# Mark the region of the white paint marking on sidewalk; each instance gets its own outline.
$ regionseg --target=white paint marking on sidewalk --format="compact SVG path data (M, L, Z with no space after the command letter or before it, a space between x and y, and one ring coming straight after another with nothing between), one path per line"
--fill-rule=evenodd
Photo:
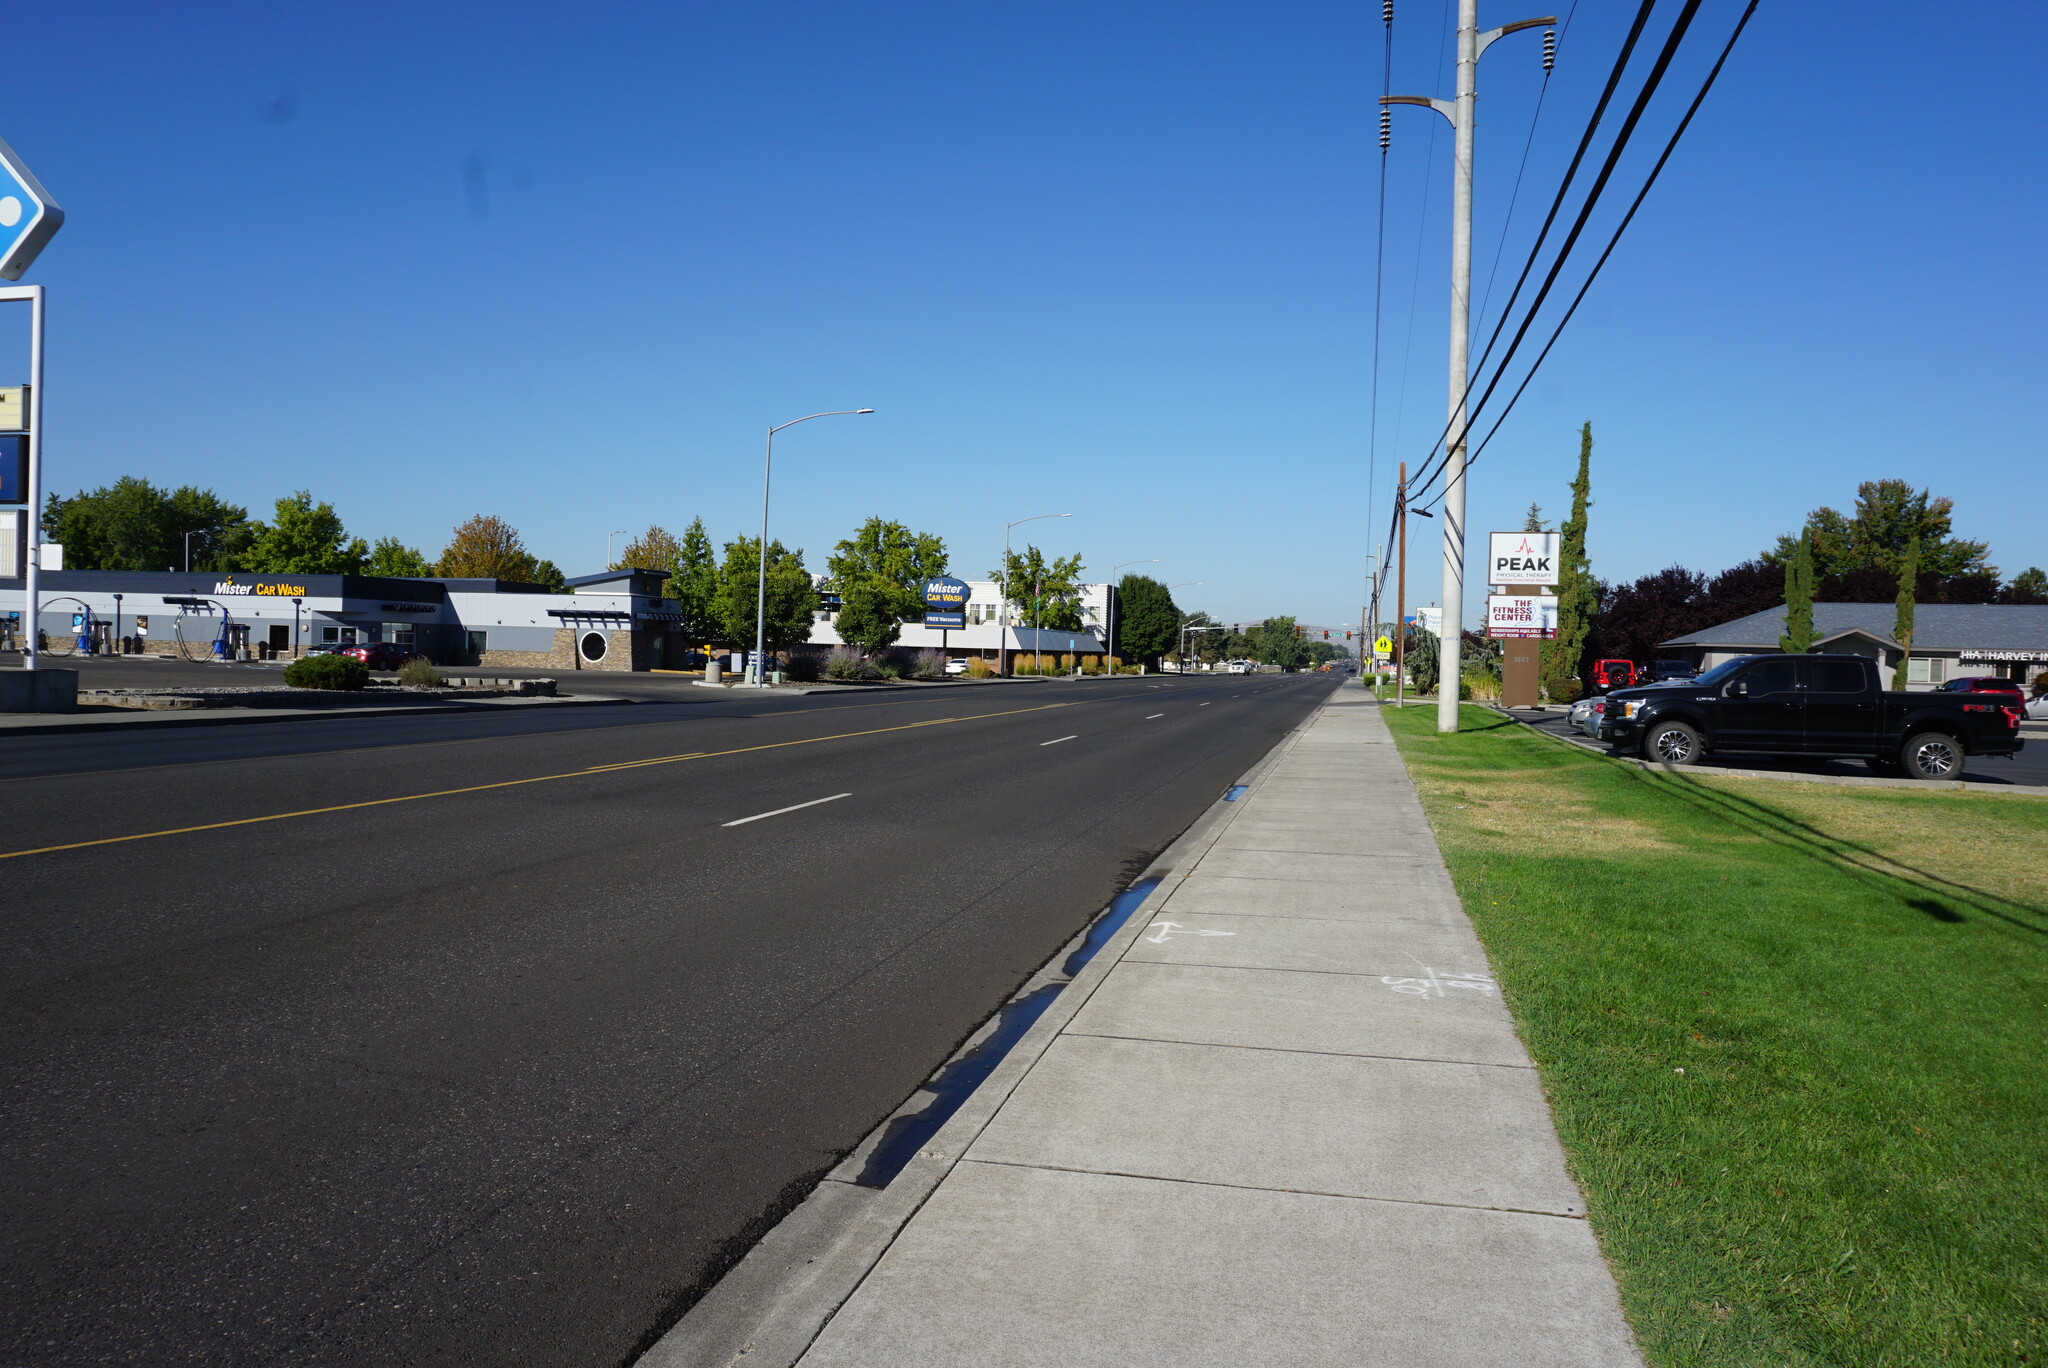
M1166 714L1160 714L1148 715L1144 720L1153 720L1163 716Z
M1238 933L1231 931L1195 929L1184 928L1181 924L1170 921L1159 921L1148 926L1147 930L1157 930L1159 934L1143 938L1156 943L1164 943L1167 937L1174 934L1185 934L1199 936L1233 936Z
M1040 743L1041 746L1047 746L1069 740L1077 739L1078 734L1075 734Z
M805 802L739 819L721 824L725 827L733 827L784 814L851 796L849 792Z

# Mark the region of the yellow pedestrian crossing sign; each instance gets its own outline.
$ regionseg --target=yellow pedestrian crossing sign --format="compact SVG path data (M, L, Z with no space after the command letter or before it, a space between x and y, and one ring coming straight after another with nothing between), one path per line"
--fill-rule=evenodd
M1387 636L1381 635L1374 642L1375 653L1384 655L1393 653L1393 644Z

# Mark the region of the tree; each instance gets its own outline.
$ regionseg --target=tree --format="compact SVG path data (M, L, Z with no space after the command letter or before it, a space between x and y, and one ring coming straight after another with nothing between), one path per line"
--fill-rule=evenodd
M607 570L639 569L675 572L682 552L681 544L674 535L657 525L651 525L646 532L630 541L624 549L620 560L608 566Z
M136 476L123 476L112 485L65 498L52 494L47 498L41 523L44 537L64 545L66 563L69 568L116 571L153 571L182 568L186 562L186 532L190 532L191 565L197 570L233 569L252 536L245 508L229 504L210 491L186 486L167 492Z
M1813 619L1815 564L1813 549L1814 540L1810 528L1793 547L1791 556L1785 562L1784 600L1786 610L1785 631L1780 640L1781 649L1788 653L1804 653L1810 650L1815 638Z
M1581 674L1589 632L1600 605L1597 585L1592 577L1586 547L1590 485L1590 459L1593 447L1590 420L1582 425L1578 472L1571 486L1572 510L1560 533L1559 622L1557 639L1541 652L1541 682L1545 688L1561 690L1561 685Z
M1781 569L1758 557L1728 568L1708 581L1701 605L1701 626L1713 626L1774 608L1784 602L1784 576Z
M443 549L437 563L437 574L450 578L498 579L525 583L537 582L538 563L526 549L516 529L496 516L479 514L456 527L449 545Z
M1903 649L1893 679L1894 690L1905 690L1908 680L1908 664L1914 632L1915 594L1921 548L1920 538L1916 535L1909 542L1906 555L1900 564L1895 602L1895 622L1893 636Z
M371 548L364 571L369 575L408 578L421 578L433 576L434 571L432 566L419 551L404 544L394 537L385 537L378 540Z
M242 558L244 570L266 574L315 575L360 574L370 554L367 544L359 537L350 538L331 502L314 503L309 491L302 490L275 502L275 521L266 527L259 524L255 539Z
M834 626L842 639L866 653L882 651L897 642L903 622L923 613L922 584L926 579L947 573L948 559L943 540L934 535L914 532L904 525L877 517L869 517L852 536L837 543L827 563L828 582L842 598Z
M1292 616L1267 618L1251 634L1251 647L1256 659L1286 669L1298 669L1309 660L1306 641Z
M1952 499L1914 490L1903 480L1888 479L1860 483L1854 514L1847 516L1828 506L1812 512L1802 536L1809 541L1816 582L1870 568L1884 572L1888 580L1895 579L1914 538L1921 541L1920 571L1942 580L1997 572L1988 562L1988 545L1952 536ZM1795 538L1783 535L1766 558L1781 565L1795 553Z
M810 640L818 598L800 551L788 551L777 541L770 541L767 558L765 634L765 649L773 654L785 651ZM727 542L715 602L722 640L750 650L756 638L758 577L761 561L758 538L741 538Z
M1136 659L1155 665L1164 654L1175 647L1178 630L1185 620L1175 604L1166 585L1151 576L1127 573L1113 591L1116 597L1114 656L1124 660Z
M2037 567L2031 567L2018 575L2000 593L1999 602L2009 604L2048 604L2048 573Z
M1653 659L1662 642L1688 634L1708 624L1702 619L1706 576L1677 565L1608 590L1590 637L1594 658L1644 660Z
M1023 625L1058 630L1080 630L1083 626L1079 609L1081 560L1078 554L1048 562L1034 544L1021 553L1012 551L1003 570L990 572L989 578L995 581L1006 599L1015 606Z
M1543 524L1541 508L1537 502L1532 501L1526 514L1523 531L1535 533L1547 532L1549 530Z
M550 560L543 560L536 561L527 582L540 586L552 593L565 593L569 588L566 577L560 569Z
M673 601L682 618L679 628L687 641L702 644L721 639L723 631L716 605L720 582L718 566L712 545L701 519L697 517L686 531L680 543L674 573L664 584L664 595Z

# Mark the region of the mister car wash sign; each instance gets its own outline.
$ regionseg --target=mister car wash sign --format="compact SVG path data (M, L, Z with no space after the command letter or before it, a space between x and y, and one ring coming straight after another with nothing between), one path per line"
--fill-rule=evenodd
M1490 545L1488 583L1498 585L1556 585L1559 581L1559 534L1536 532L1490 533Z
M965 610L971 591L965 582L949 576L934 576L924 583L922 594L926 609L922 625L932 628L962 628L966 627Z
M0 140L0 279L18 280L64 221L64 213L6 143Z

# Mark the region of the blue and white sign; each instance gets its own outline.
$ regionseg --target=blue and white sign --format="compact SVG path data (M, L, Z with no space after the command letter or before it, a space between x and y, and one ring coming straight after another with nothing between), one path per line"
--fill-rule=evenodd
M931 628L965 628L965 610L971 591L966 583L950 576L933 576L924 583L922 594L927 610L922 625Z
M64 221L64 213L4 140L0 142L0 279L19 280Z

